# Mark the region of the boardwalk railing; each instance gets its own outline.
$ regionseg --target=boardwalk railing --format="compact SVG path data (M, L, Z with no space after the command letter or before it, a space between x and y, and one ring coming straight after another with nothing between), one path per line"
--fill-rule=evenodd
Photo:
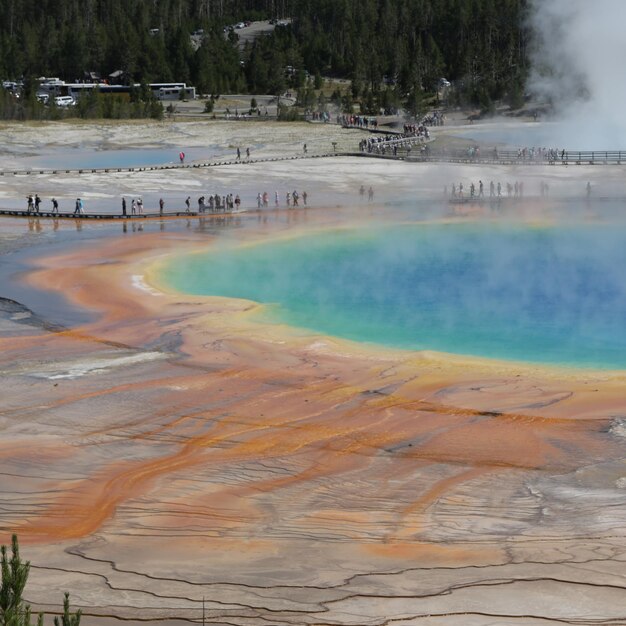
M158 171L180 169L200 169L236 165L251 165L256 163L277 162L294 160L345 157L366 157L417 162L482 163L493 163L507 165L559 165L582 165L609 164L626 165L626 151L570 151L549 153L549 151L523 152L516 150L440 150L432 149L423 137L402 137L374 144L372 151L355 151L338 150L333 145L333 150L325 153L267 157L244 159L216 160L186 164L169 164L148 166L70 169L66 168L45 169L41 168L29 169L0 170L0 177L9 175L17 176L73 174L104 174Z
M42 218L46 219L75 220L124 220L133 221L158 218L159 219L171 218L214 217L235 217L248 212L244 209L236 210L177 211L152 212L137 214L105 213L83 213L77 214L73 212L66 212L54 213L50 211L45 211L35 212L26 210L14 209L0 209L0 217L16 217L27 218L34 220Z
M404 135L397 138L389 138L383 141L375 141L367 145L363 151L368 153L377 154L388 154L391 149L395 148L399 150L403 148L407 151L410 146L412 148L417 145L426 145L430 140L426 137L421 135L409 136L404 136Z
M626 151L577 151L567 150L563 151L537 150L533 151L507 150L434 150L411 151L404 156L413 161L423 161L476 163L523 164L577 165L612 164L626 164Z

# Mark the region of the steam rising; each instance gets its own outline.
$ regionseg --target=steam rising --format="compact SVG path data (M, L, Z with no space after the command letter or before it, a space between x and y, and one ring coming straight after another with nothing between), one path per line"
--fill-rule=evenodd
M621 0L533 0L531 24L535 35L534 69L529 86L532 93L553 103L557 119L563 122L555 131L554 143L567 149L594 150L609 150L626 149L626 64L626 38L623 33L626 22L626 2Z

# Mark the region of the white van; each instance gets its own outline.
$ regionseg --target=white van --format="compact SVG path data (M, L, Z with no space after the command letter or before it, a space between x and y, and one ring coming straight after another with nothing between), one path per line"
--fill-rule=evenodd
M55 104L59 107L69 107L75 105L75 99L71 96L58 96L54 98Z

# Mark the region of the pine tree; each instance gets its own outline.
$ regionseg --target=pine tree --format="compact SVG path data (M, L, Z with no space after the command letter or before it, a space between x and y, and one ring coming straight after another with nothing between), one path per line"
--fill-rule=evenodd
M58 617L54 617L54 626L80 626L81 615L82 613L80 609L74 614L70 613L69 592L65 592L64 597L63 613L60 618Z
M23 594L30 570L30 562L22 562L19 553L18 536L12 535L12 554L9 560L5 544L0 547L1 561L0 606L0 626L31 626L31 608L23 599ZM43 626L43 614L38 615L38 626Z
M31 626L31 607L23 600L23 595L30 571L30 561L22 562L19 552L17 535L12 535L11 557L9 558L7 548L4 544L0 548L0 571L1 575L0 586L0 626ZM55 616L54 621L55 626L80 626L81 613L80 609L74 614L70 613L69 594L67 591L64 598L64 609L61 619ZM43 613L38 613L37 626L43 626Z

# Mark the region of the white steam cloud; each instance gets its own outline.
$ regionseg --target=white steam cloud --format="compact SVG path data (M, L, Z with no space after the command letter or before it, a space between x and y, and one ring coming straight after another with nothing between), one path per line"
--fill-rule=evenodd
M558 121L562 122L555 131L554 144L570 149L593 150L626 150L626 0L532 0L532 27L535 34L534 68L529 87L534 94L553 103Z

